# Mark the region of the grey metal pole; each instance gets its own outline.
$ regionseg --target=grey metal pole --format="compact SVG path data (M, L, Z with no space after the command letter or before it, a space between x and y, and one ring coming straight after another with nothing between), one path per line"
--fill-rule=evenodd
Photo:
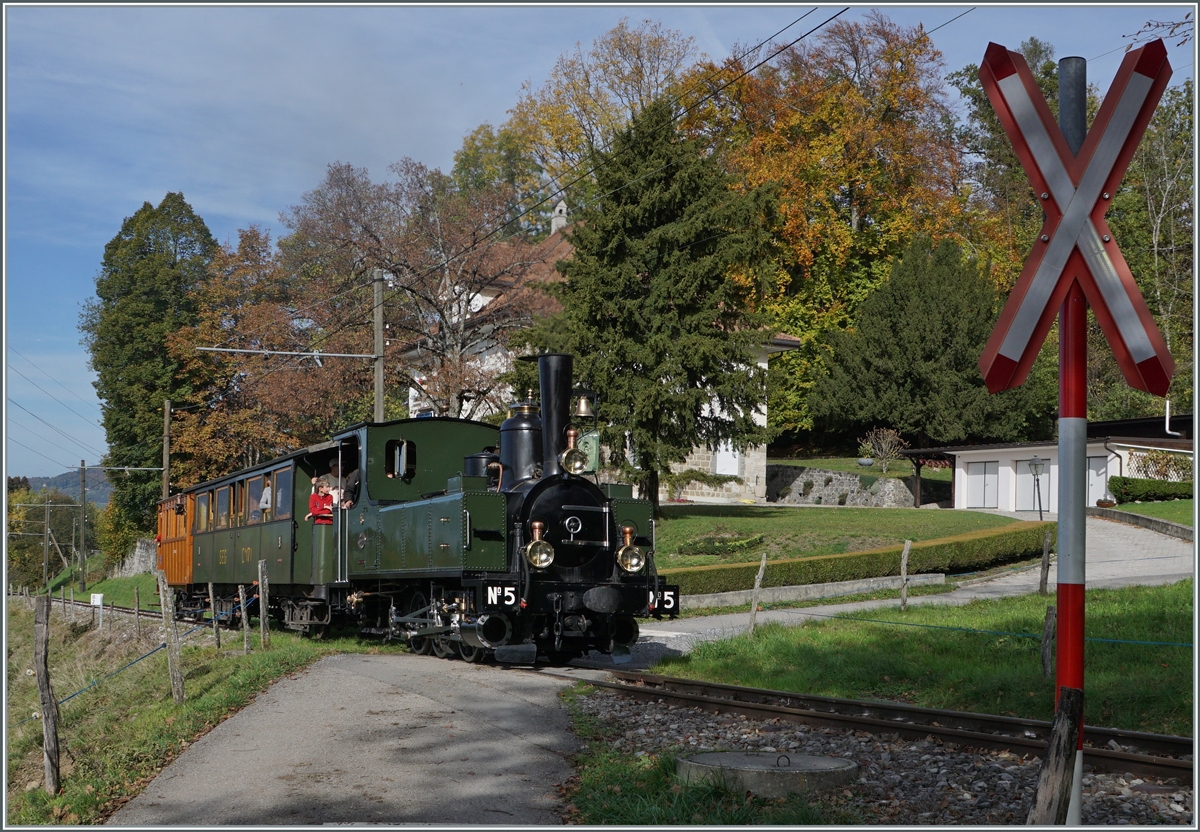
M1083 629L1083 594L1085 583L1085 512L1087 489L1086 435L1086 303L1076 283L1064 303L1060 328L1060 416L1059 420L1058 583L1060 590L1059 662L1057 684L1059 691L1077 687L1083 689L1082 647ZM1060 128L1073 155L1078 155L1087 133L1086 59L1079 57L1066 57L1059 61L1059 116ZM1077 748L1067 820L1068 825L1081 825L1083 758L1081 748Z
M375 269L373 280L374 330L374 422L384 422L384 328L383 305L383 283L384 277L382 269Z

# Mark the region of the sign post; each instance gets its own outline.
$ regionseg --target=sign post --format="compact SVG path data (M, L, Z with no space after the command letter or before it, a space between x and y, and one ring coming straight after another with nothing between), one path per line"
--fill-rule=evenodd
M1026 378L1056 315L1060 313L1059 460L1056 701L1064 688L1084 690L1085 507L1087 494L1086 431L1087 310L1090 304L1127 382L1135 388L1161 397L1167 393L1175 363L1103 218L1171 75L1164 44L1159 39L1127 54L1089 131L1085 124L1086 62L1074 57L1060 62L1060 130L1022 56L994 43L988 45L979 78L1046 213L1043 226L978 364L991 393L1019 386ZM1082 714L1067 823L1080 824L1082 798Z

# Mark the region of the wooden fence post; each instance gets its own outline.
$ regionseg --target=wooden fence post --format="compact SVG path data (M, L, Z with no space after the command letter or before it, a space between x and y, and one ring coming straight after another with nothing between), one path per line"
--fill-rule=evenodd
M239 607L242 625L244 643L243 652L244 655L250 653L250 633L248 616L246 613L246 595L244 585L238 584Z
M269 610L269 594L267 568L267 560L259 560L258 565L258 573L259 597L258 604L260 619L260 634L261 646L264 650L270 648Z
M219 622L215 601L214 582L208 582L208 590L212 620L213 633L215 642L215 646L219 649L221 645Z
M74 595L74 587L72 586L70 590L71 613L70 620L73 624L76 619L76 609Z
M1075 688L1062 687L1044 759L1039 775L1033 803L1026 821L1027 825L1065 825L1071 796L1073 775L1083 707L1083 691Z
M67 615L66 610L66 590L65 586L60 586L60 606L64 620L66 620Z
M44 598L38 596L35 616L35 666L43 727L43 738L45 789L51 795L57 795L59 788L59 753L57 727L58 716L57 705L51 684L48 668L48 651L49 641L51 597L47 594Z
M108 628L110 632L112 628L113 619L115 616L115 601L110 601L109 609L109 613Z
M134 605L135 627L135 635L139 642L141 637L140 624L140 594L139 587L135 586L134 589Z
M912 540L905 540L901 561L900 611L905 611L907 606L908 578L908 564L909 556L912 544Z
M1041 649L1042 668L1044 678L1050 678L1053 673L1055 664L1054 659L1054 654L1056 623L1056 607L1052 605L1047 608L1045 615Z
M1050 529L1046 529L1044 541L1038 593L1042 595L1048 595L1048 576L1050 563L1049 558L1051 535Z
M750 617L747 634L752 634L754 630L756 621L756 615L758 607L759 593L767 562L767 553L764 551L754 585L752 593Z
M173 698L176 704L180 704L185 700L184 679L181 666L181 660L177 628L174 611L173 600L173 595L168 585L165 573L158 569L157 574L164 626L167 639L168 667Z

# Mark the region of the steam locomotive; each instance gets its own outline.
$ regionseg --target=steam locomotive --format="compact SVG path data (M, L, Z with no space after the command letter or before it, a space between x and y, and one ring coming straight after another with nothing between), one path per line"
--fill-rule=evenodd
M211 615L238 622L238 588L258 580L260 561L265 561L269 613L285 627L319 639L334 623L356 624L360 632L405 640L414 652L477 662L490 655L502 661L566 660L594 650L626 661L639 633L638 617L676 616L680 593L655 572L655 527L651 502L634 498L629 485L600 483L571 423L572 355L537 356L541 402L521 401L499 428L480 422L437 417L355 424L325 442L187 489L158 503L158 563L174 592L177 615L197 621ZM311 494L319 478L332 479L344 494L329 526L306 521Z

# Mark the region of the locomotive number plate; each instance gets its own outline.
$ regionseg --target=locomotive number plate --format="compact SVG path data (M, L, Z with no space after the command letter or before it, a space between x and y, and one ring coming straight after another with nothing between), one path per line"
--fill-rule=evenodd
M485 584L482 599L482 605L484 609L497 608L511 608L516 606L518 602L517 588L515 584Z
M672 615L676 615L679 611L679 588L676 586L665 586L659 594L653 591L649 592L648 607L652 610L656 610L661 613L666 613Z

